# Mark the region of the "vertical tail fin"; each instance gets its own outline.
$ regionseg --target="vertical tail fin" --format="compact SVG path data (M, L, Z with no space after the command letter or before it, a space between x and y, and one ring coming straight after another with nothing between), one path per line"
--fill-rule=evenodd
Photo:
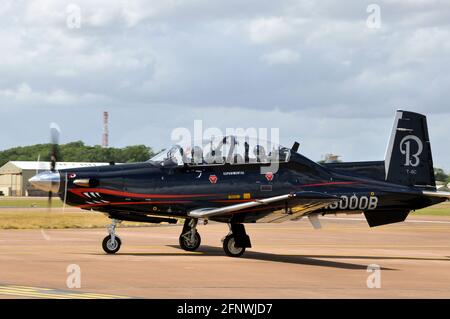
M386 181L398 184L412 186L422 186L435 187L435 182L432 156L427 125L426 116L416 113L398 110L396 115L391 136L386 153L385 164Z

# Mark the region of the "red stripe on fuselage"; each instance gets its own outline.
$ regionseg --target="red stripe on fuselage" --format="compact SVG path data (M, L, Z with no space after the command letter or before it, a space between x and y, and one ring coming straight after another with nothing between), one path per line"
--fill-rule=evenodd
M118 202L106 203L90 204L86 204L75 206L81 208L97 207L104 206L123 205L140 205L138 204L145 205L163 204L167 204L188 203L191 201L153 201L149 202Z
M124 197L145 198L187 198L204 197L208 197L219 196L219 194L146 194L132 193L120 191L106 189L92 188L75 188L73 189L69 189L69 191L79 196L87 198L83 193L98 193L108 195L120 196Z

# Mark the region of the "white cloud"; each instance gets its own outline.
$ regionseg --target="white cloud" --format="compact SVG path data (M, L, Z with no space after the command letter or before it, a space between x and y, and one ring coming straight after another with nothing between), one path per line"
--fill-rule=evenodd
M402 45L394 47L391 57L390 62L394 63L397 65L402 65L410 63L428 63L434 60L450 60L450 42L448 41L450 38L450 29L446 28L430 27L432 28L427 28L414 30L403 38Z
M255 43L269 43L281 41L287 39L292 36L295 32L295 27L296 21L293 21L284 17L271 17L267 18L258 18L253 20L249 22L248 30L251 41Z
M45 106L68 107L72 107L78 105L88 105L93 103L104 102L108 101L109 99L100 95L87 92L80 95L74 94L61 89L55 89L46 91L34 90L28 83L23 82L15 88L3 89L0 90L0 104L7 106L8 103L16 103L16 106L21 108L29 106L36 107Z
M300 58L300 54L296 52L289 49L284 48L279 50L264 54L261 58L263 61L270 65L279 64L290 64L298 62Z

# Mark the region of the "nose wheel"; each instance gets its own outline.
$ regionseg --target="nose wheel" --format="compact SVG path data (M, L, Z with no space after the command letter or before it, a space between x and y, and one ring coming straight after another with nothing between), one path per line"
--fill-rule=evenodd
M196 219L186 219L184 225L183 230L179 238L179 242L180 246L183 250L190 251L194 251L198 249L201 243L201 237L196 228L198 220Z
M109 254L114 254L119 251L119 250L121 246L121 241L119 237L115 236L114 239L110 234L103 239L102 246L104 251Z
M108 231L109 235L104 238L102 243L102 247L104 251L108 254L114 254L120 250L121 245L121 241L119 237L115 234L115 230L117 225L121 221L113 220L112 224L108 227Z

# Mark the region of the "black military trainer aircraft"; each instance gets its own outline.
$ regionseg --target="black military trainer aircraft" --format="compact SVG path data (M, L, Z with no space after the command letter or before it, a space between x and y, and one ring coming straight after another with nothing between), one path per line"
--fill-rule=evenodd
M199 220L227 223L231 229L223 240L223 249L228 256L239 257L252 245L243 224L259 222L276 223L308 217L315 228L320 228L319 215L341 213L363 213L371 227L404 221L411 211L439 203L450 198L450 193L436 191L431 151L425 115L404 111L398 111L384 161L318 164L297 153L299 144L295 143L292 148L270 146L265 148L259 144L251 145L251 141L233 136L222 137L205 145L184 148L177 145L144 163L108 165L56 171L55 166L56 157L52 158L52 170L37 175L29 180L36 188L58 194L65 203L87 210L94 210L104 213L112 219L109 234L103 241L103 249L110 254L116 253L121 247L121 241L114 230L120 221L135 221L153 223L176 223L179 218L185 220L179 240L180 246L187 251L194 251L199 247L201 239L196 227Z

